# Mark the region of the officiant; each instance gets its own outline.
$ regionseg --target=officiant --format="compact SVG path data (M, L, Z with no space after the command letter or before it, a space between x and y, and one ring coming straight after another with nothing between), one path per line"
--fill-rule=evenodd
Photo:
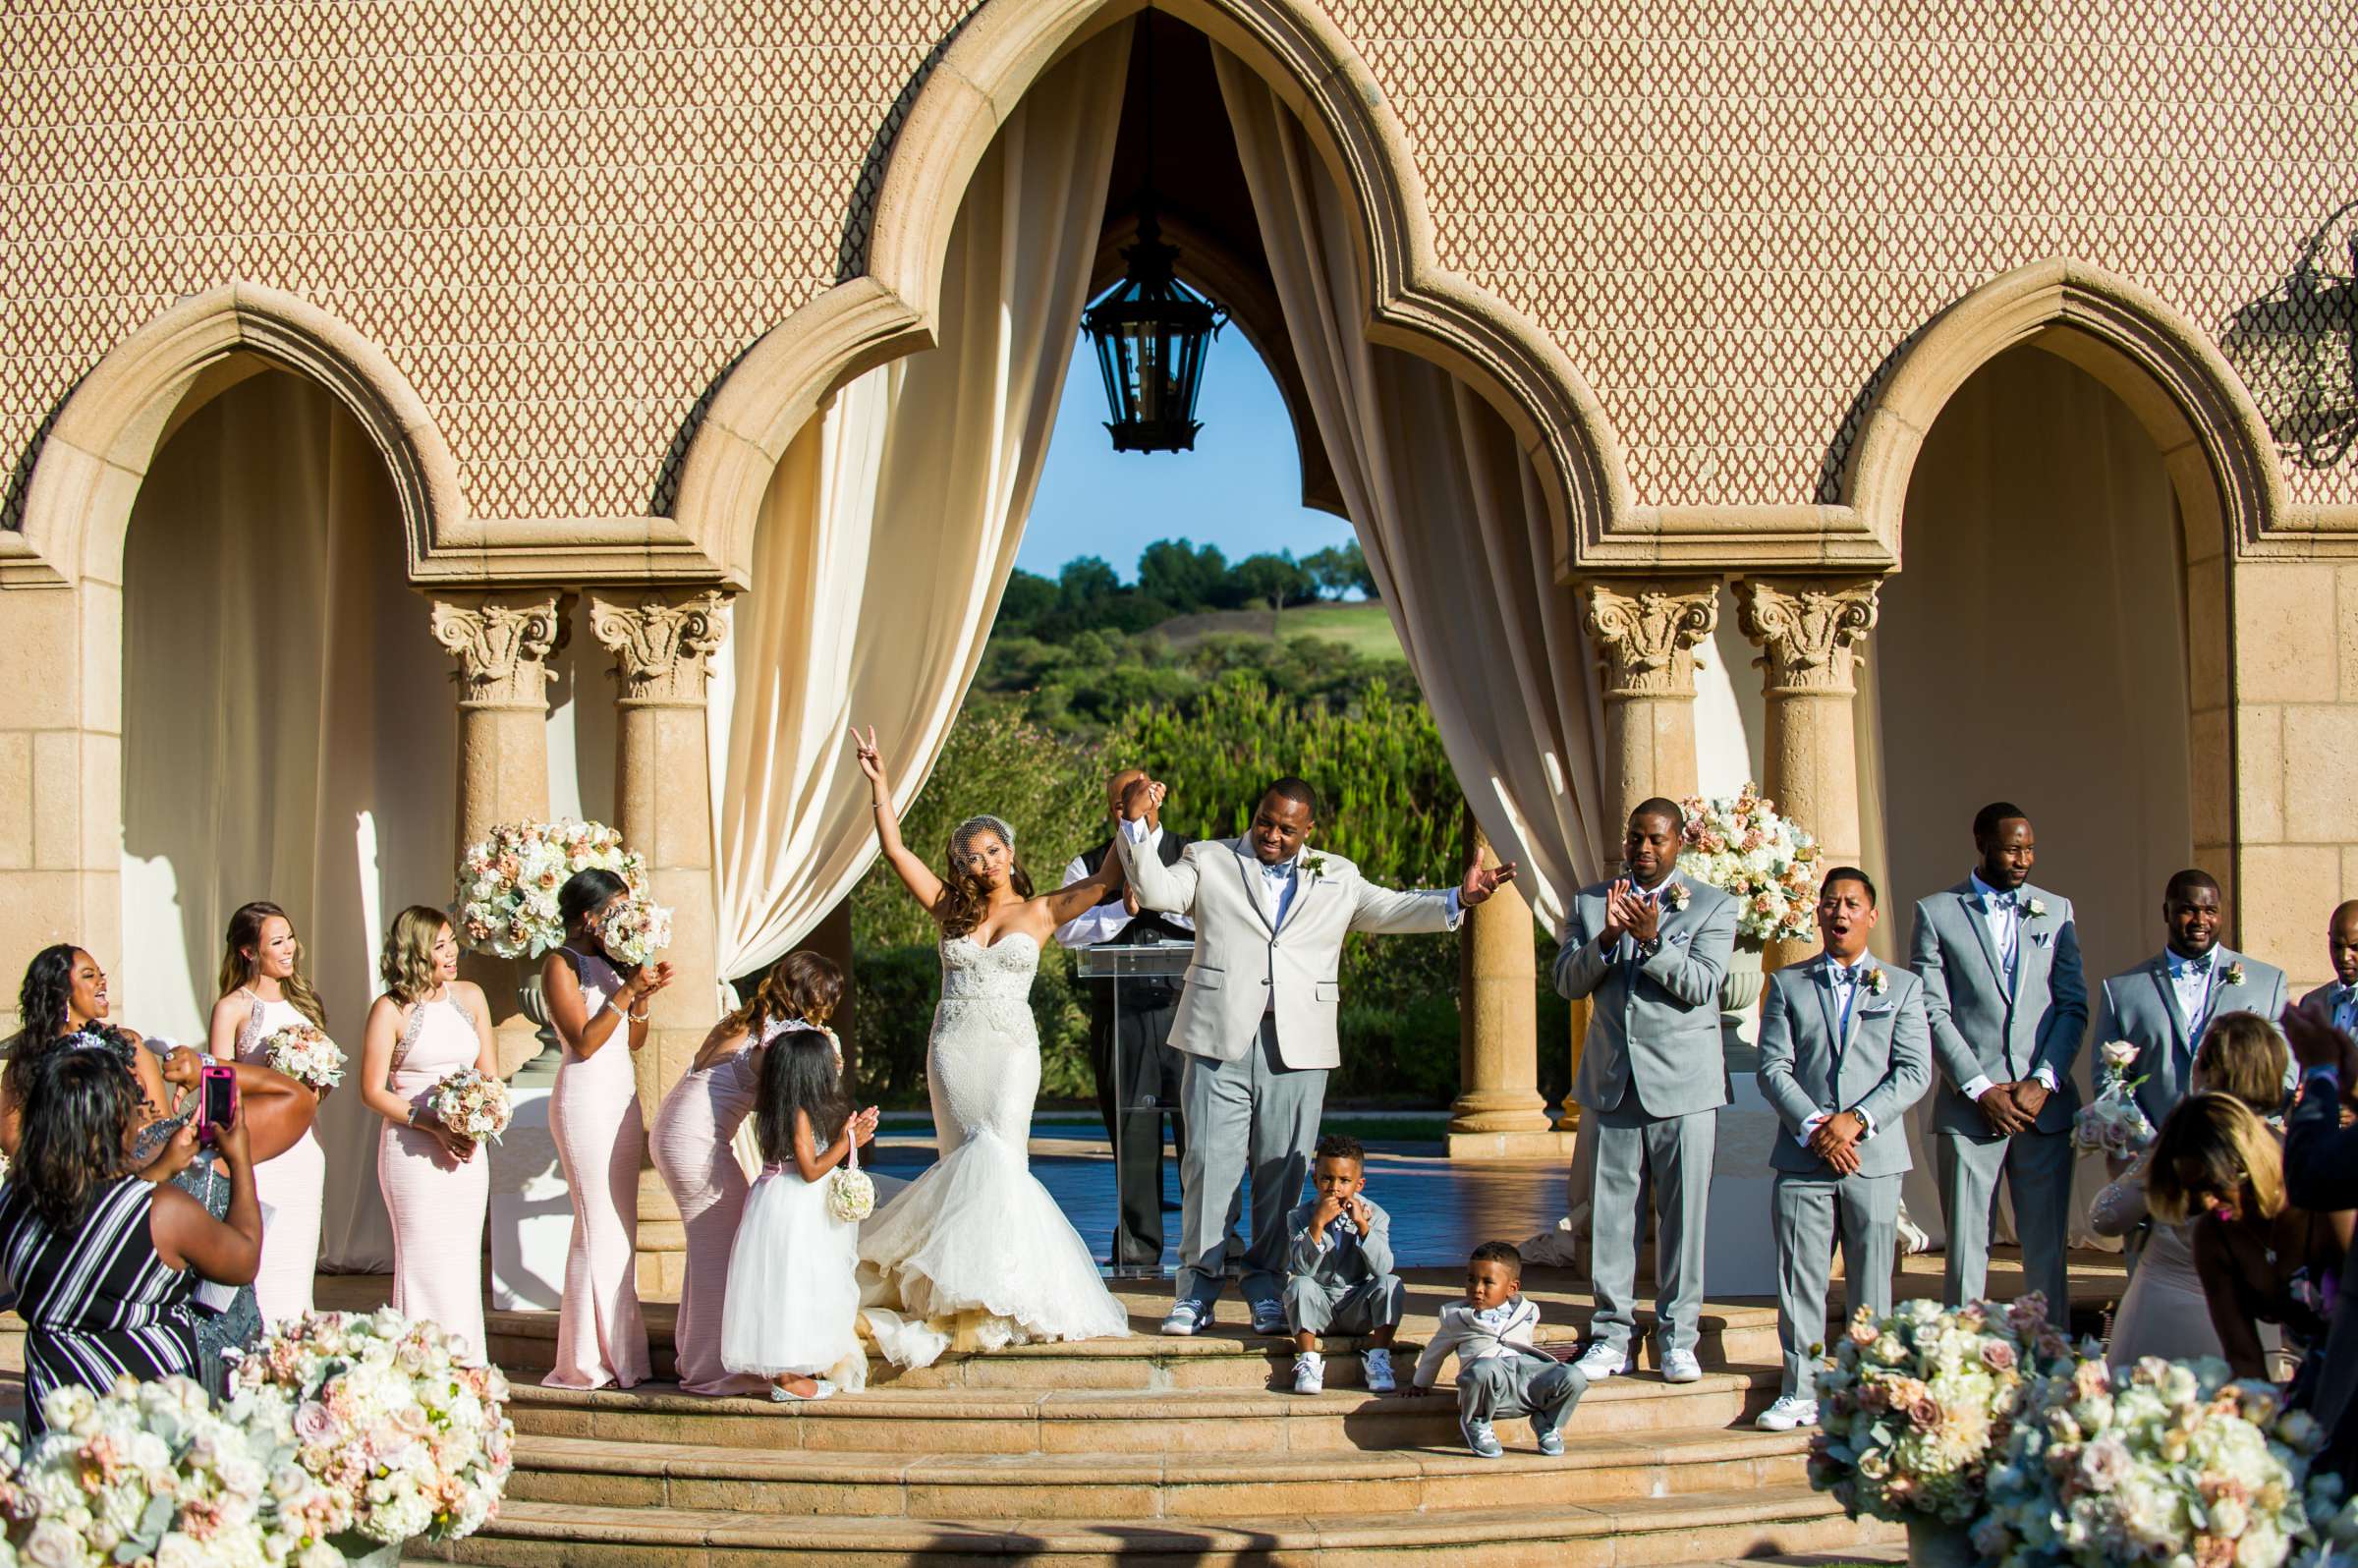
M1085 980L1090 999L1092 1059L1100 1113L1115 1147L1118 1212L1109 1260L1117 1267L1157 1267L1163 1253L1162 1116L1171 1116L1177 1148L1184 1151L1185 1133L1180 1114L1180 1087L1184 1058L1167 1043L1181 990L1179 976L1125 979L1119 982L1120 1008L1115 1008L1115 980ZM1184 915L1164 915L1141 908L1135 890L1125 885L1119 894L1057 928L1055 939L1067 949L1158 942L1193 943L1194 924ZM1110 837L1069 863L1063 882L1067 886L1093 876L1113 849ZM1107 780L1109 816L1118 816L1128 784L1145 776L1140 769L1124 769ZM1167 832L1158 843L1162 864L1174 864L1192 840Z

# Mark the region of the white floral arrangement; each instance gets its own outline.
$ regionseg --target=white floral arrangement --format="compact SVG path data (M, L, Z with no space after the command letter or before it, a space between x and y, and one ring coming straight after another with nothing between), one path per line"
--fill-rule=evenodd
M875 1191L872 1178L858 1168L858 1139L853 1135L847 1148L846 1164L830 1173L826 1201L831 1216L841 1223L856 1224L866 1219L872 1213L875 1204Z
M495 1516L513 1464L514 1426L504 1413L509 1387L498 1369L475 1363L452 1337L431 1321L410 1320L388 1307L369 1314L315 1313L272 1330L247 1355L233 1375L233 1393L268 1418L272 1411L291 1426L290 1486L309 1481L326 1494L326 1505L313 1510L311 1541L339 1538L347 1550L421 1539L441 1542L469 1537Z
M0 1519L6 1519L6 1542L0 1560L63 1568L150 1563L157 1568L277 1568L291 1559L274 1527L277 1507L270 1468L239 1426L214 1410L203 1388L186 1377L145 1382L123 1377L103 1396L73 1384L50 1393L42 1408L49 1429L23 1448L14 1427L0 1427Z
M1688 798L1680 803L1687 819L1679 870L1732 896L1738 903L1737 938L1752 943L1806 939L1814 935L1819 853L1815 839L1796 823L1779 815L1749 782L1735 797Z
M460 1066L446 1073L427 1092L426 1106L444 1127L476 1143L497 1142L509 1126L514 1106L505 1083L471 1066Z
M567 820L501 824L464 853L457 887L456 916L459 937L468 948L505 958L535 958L565 942L566 933L557 907L557 893L574 874L589 868L609 870L620 876L635 897L645 889L646 869L642 856L625 848L619 832L601 824Z
M619 966L635 969L646 965L656 953L668 947L672 934L671 910L639 896L627 896L616 901L595 918L596 936L610 959Z
M2122 1039L2103 1044L2098 1054L2098 1093L2073 1116L2073 1145L2082 1151L2098 1151L2125 1157L2139 1152L2154 1140L2155 1130L2135 1098L2135 1090L2145 1081L2142 1077L2132 1080L2127 1076L2141 1054L2138 1046Z
M2307 1413L2286 1413L2273 1385L2230 1382L2227 1365L2216 1359L2174 1363L2149 1357L2113 1371L2095 1359L2040 1385L2022 1407L2000 1454L1990 1469L1985 1509L1968 1534L1980 1561L2004 1565L2191 1563L2276 1568L2312 1531L2306 1474L2324 1433Z
M318 1092L330 1091L342 1082L347 1059L345 1052L319 1028L305 1021L279 1030L262 1041L267 1064L274 1070Z
M1948 1312L1928 1300L1906 1301L1881 1319L1862 1310L1828 1352L1818 1380L1821 1430L1813 1437L1807 1469L1813 1488L1831 1492L1847 1511L1896 1522L1938 1520L1965 1526L1981 1512L1986 1474L2036 1378L2073 1366L2070 1345L2047 1321L2044 1297L2034 1292L2006 1309L1976 1302Z

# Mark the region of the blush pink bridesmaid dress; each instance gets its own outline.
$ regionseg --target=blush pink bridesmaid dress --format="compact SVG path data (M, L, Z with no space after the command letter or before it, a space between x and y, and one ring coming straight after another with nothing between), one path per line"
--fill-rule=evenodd
M253 1283L257 1304L267 1325L274 1326L311 1312L321 1226L326 1160L313 1124L293 1147L253 1168L257 1197L270 1210L264 1233L259 1270ZM264 1000L246 989L253 1007L238 1036L235 1054L242 1063L268 1066L265 1042L279 1031L310 1022L288 1000Z
M585 1058L566 1045L550 1099L550 1128L569 1190L574 1216L553 1369L543 1380L547 1386L592 1389L611 1384L628 1389L649 1376L648 1341L636 1290L634 1245L639 1168L646 1140L626 1024L620 1021L601 1048ZM622 988L619 975L602 956L559 948L575 971L590 1019Z
M675 1328L679 1382L684 1392L719 1396L767 1394L765 1379L728 1372L721 1359L723 1310L733 1245L749 1194L749 1181L731 1146L735 1134L754 1106L758 1076L758 1047L751 1045L683 1076L659 1107L650 1135L652 1160L678 1206L686 1231L687 1259Z
M486 1357L481 1263L489 1186L489 1152L480 1147L465 1164L454 1164L440 1143L428 1134L386 1121L380 1135L376 1169L395 1237L391 1305L409 1318L433 1321L461 1341L477 1360ZM476 1065L479 1044L474 1020L463 1004L446 997L421 1001L412 1009L392 1060L392 1091L421 1109L432 1087L453 1069Z

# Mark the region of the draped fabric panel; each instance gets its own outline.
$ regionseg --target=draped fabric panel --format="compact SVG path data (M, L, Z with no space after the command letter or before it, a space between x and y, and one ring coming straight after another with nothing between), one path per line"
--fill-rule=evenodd
M710 705L720 907L719 974L741 976L788 952L850 891L876 853L867 787L844 737L850 724L874 725L903 806L922 788L954 721L988 636L1047 449L1102 221L1131 38L1127 22L1086 44L1024 96L968 186L945 263L938 347L872 370L845 387L792 444L764 497L749 592L741 596Z
M1602 724L1593 660L1571 592L1555 585L1544 500L1537 476L1504 420L1473 391L1436 365L1365 340L1370 305L1354 257L1351 211L1294 116L1263 79L1215 44L1215 65L1286 324L1330 463L1412 671L1431 703L1453 768L1477 817L1501 856L1521 863L1537 918L1554 929L1576 888L1599 876Z
M97 955L114 979L115 1017L145 1034L203 1042L229 912L249 899L272 899L290 912L333 1036L357 1065L364 1020L378 990L375 953L390 917L412 902L443 907L451 896L455 714L446 657L430 639L426 602L407 587L400 516L385 464L363 428L324 388L271 368L238 383L190 416L159 452L135 505L125 551L123 953ZM378 1124L349 1080L323 1106L319 1133L329 1158L321 1261L331 1268L385 1269L392 1246L374 1173Z

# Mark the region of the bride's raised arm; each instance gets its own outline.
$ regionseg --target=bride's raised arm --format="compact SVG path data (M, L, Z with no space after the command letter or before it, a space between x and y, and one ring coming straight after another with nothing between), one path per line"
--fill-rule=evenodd
M1118 896L1124 884L1120 856L1109 848L1095 873L1080 881L1074 882L1039 897L1034 901L1046 909L1051 929L1062 926L1081 915Z
M876 746L874 729L871 725L864 737L856 727L852 732L858 763L871 785L871 806L883 855L906 887L930 914L937 914L945 890L939 878L902 840L885 769Z

